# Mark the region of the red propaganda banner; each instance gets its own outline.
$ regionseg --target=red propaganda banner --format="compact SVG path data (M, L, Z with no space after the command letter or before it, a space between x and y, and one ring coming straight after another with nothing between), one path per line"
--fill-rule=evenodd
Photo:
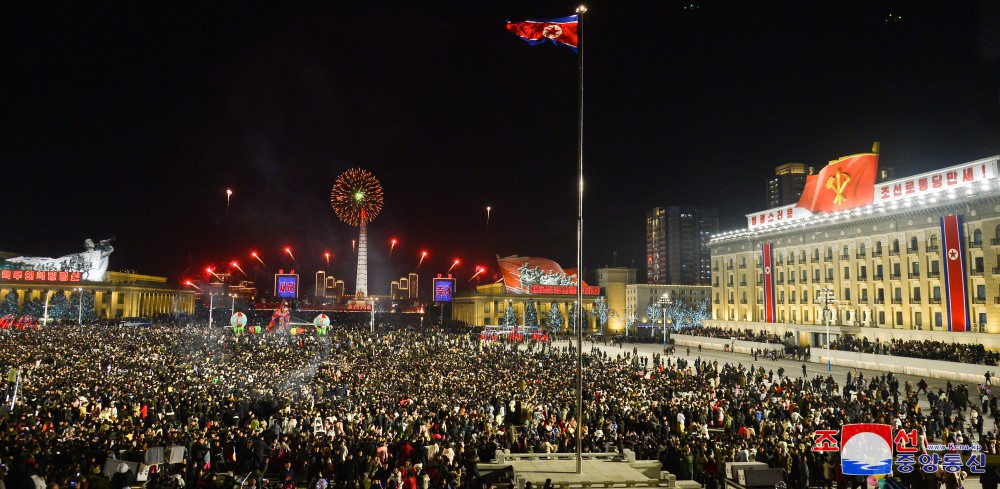
M831 163L820 171L818 175L809 175L797 207L804 208L811 212L834 212L871 204L874 198L875 181L877 177L878 155L873 153L866 153L843 158Z
M30 270L15 270L5 269L0 271L0 280L5 280L29 282L81 282L81 272L54 271Z
M773 283L773 255L771 243L762 243L762 264L763 276L764 298L764 322L775 322L774 286Z
M564 286L554 285L532 285L529 291L533 294L551 294L576 295L577 291L575 285ZM600 295L600 287L596 286L589 286L585 285L582 290L582 294L587 295Z
M966 276L965 249L962 228L962 219L960 215L948 215L941 218L945 289L949 330L963 332L968 330L970 313L968 303L968 296Z

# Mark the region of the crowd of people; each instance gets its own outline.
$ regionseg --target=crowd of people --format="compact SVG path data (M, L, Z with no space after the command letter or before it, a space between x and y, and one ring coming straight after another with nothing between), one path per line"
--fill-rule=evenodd
M890 355L934 360L938 360L994 366L1000 366L1000 352L988 350L981 344L975 343L947 343L939 341L924 340L920 341L894 339L884 342L878 339L872 341L867 338L850 335L846 335L830 343L832 349L873 354Z
M776 334L763 331L755 331L751 329L732 329L717 327L701 326L679 327L677 331L680 334L706 337L730 339L734 338L737 340L764 343L780 344L784 342L784 338Z
M477 463L495 458L496 451L547 453L573 451L578 429L586 452L635 451L638 459L657 459L674 475L719 488L725 461L756 460L784 470L790 486L797 488L855 484L837 471L838 455L813 452L813 432L855 422L880 422L921 432L920 444L978 439L989 453L1000 453L1000 436L982 427L985 416L997 416L996 401L986 385L973 398L962 386L940 390L900 383L890 373L871 377L855 373L843 384L827 376L804 377L754 364L708 362L696 356L643 356L628 348L614 354L595 346L585 353L583 418L575 416L574 352L564 344L481 342L477 332L434 329L340 327L327 336L235 335L228 329L159 324L150 326L62 326L0 333L0 366L4 367L5 395L15 406L0 417L0 461L8 470L3 480L9 489L35 488L40 481L90 489L126 484L133 475L126 465L109 480L100 474L110 460L142 462L148 448L184 446L183 463L157 466L149 475L149 487L210 487L215 473L247 474L250 486L262 486L266 477L286 488L478 489L489 482L479 473ZM950 473L923 475L919 469L903 479L926 488L924 476L946 481ZM920 395L930 402L930 409L919 408Z

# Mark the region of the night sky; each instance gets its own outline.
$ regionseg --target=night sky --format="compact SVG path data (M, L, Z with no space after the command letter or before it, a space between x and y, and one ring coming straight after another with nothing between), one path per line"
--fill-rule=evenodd
M236 258L266 288L268 273L294 267L281 248L291 246L300 272L310 276L323 262L323 251L334 252L332 271L353 289L355 260L350 247L357 231L337 221L329 206L330 186L340 172L359 165L380 177L385 193L384 211L370 226L370 290L386 294L389 280L415 269L420 249L431 253L419 271L426 277L446 270L456 256L461 287L477 263L496 273L495 255L547 256L570 268L575 260L577 57L568 49L548 44L533 48L504 30L504 20L569 16L574 2L465 2L446 3L325 2L253 7L249 2L133 3L130 10L93 5L65 10L57 4L6 7L3 21L3 181L0 250L52 257L81 251L83 239L118 236L110 269L164 275L178 281ZM594 0L585 23L585 267L635 264L644 277L644 212L657 205L708 204L719 206L724 230L746 225L743 214L763 208L765 181L776 165L792 161L820 165L837 157L869 150L873 141L881 141L881 165L894 167L898 177L1000 154L1000 4L992 0L964 2L865 1L736 2L707 0L639 2ZM248 253L256 249L269 267L253 266ZM400 240L391 257L387 246L392 236ZM227 212L225 189L235 192ZM493 208L487 229L486 205Z

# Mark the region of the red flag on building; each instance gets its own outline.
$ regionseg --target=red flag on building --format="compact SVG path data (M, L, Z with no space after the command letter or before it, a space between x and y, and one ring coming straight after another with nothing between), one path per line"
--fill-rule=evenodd
M874 197L874 187L877 176L878 155L874 153L864 153L843 158L829 164L816 175L809 175L797 206L815 213L820 212L834 212L871 204Z

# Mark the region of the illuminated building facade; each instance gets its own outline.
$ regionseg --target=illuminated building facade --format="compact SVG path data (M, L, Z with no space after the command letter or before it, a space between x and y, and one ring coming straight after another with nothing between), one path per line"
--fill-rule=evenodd
M393 300L414 300L418 298L418 274L414 273L410 273L407 277L402 277L397 280L392 281L390 285L390 298Z
M314 296L319 298L324 297L339 299L343 297L345 288L343 280L338 280L334 277L321 270L316 272L314 291Z
M471 326L493 326L503 324L507 303L512 305L519 325L523 325L525 309L529 299L533 299L538 316L540 326L547 327L547 317L551 303L555 301L563 318L563 331L571 331L568 316L571 306L576 300L576 294L527 294L509 293L504 283L496 283L476 287L475 292L460 292L455 294L452 303L452 319L462 321ZM583 295L583 309L588 313L593 310L593 304L598 295ZM589 331L598 331L598 323L593 314L588 314L585 320Z
M647 212L646 224L647 266L647 282L657 284L709 285L711 279L710 262L710 253L707 246L712 234L718 232L719 226L718 212L714 207L704 206L672 206L655 208Z
M647 313L648 304L660 305L662 299L667 298L672 301L678 301L685 302L689 305L693 305L699 302L708 302L711 297L712 287L708 285L701 286L687 285L639 284L631 284L626 287L625 313L627 317L634 314L636 322L646 324L652 322Z
M802 163L786 163L775 168L775 175L768 180L767 187L766 208L774 208L796 203L800 198L805 185L807 175L815 174L814 168Z
M16 294L19 308L32 299L44 302L55 294L63 294L68 297L77 288L94 293L94 308L99 318L119 318L148 317L163 314L189 314L194 312L195 296L194 291L181 289L167 283L167 278L139 274L108 271L103 282L81 281L60 281L58 277L54 280L26 280L25 272L11 271L10 275L0 279L0 299L12 292Z
M997 171L997 156L914 176L874 184L872 203L834 212L811 213L790 205L748 215L748 228L715 235L709 245L712 252L712 320L705 323L718 326L796 332L802 344L821 345L825 337L824 317L830 317L832 339L846 333L877 338L928 339L1000 345L993 334L1000 333L1000 182Z
M611 331L624 331L626 318L627 287L636 284L636 269L624 267L606 267L596 269L597 283L604 293L609 307L609 316L607 329Z

